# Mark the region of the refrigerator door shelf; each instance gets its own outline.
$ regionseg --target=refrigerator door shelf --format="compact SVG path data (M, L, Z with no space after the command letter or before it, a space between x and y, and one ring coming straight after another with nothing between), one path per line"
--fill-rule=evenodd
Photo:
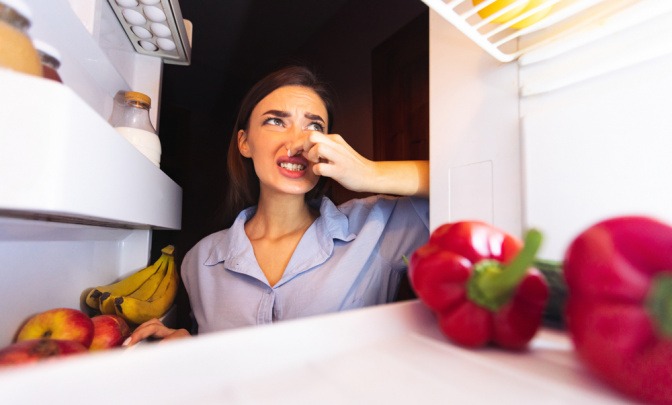
M99 224L124 228L159 229L179 229L181 221L181 188L122 137L95 111L66 86L56 82L0 69L0 80L3 84L3 97L7 100L0 111L0 180L4 190L0 195L0 215L5 216L16 216L65 222Z

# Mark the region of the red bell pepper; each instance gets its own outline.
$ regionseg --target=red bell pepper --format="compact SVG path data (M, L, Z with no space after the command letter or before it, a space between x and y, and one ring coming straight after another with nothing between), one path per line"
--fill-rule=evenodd
M672 227L651 218L630 216L612 218L593 225L578 236L570 245L565 255L563 270L568 290L565 314L568 329L579 357L593 372L617 389L636 398L650 402L672 404Z
M486 223L474 221L466 221L441 225L431 234L428 242L413 253L409 263L409 276L411 285L421 301L436 313L441 331L455 343L468 347L478 347L491 343L507 349L523 349L534 336L540 326L549 291L545 277L537 270L530 267L541 241L541 234L535 230L528 232L525 245L518 239Z

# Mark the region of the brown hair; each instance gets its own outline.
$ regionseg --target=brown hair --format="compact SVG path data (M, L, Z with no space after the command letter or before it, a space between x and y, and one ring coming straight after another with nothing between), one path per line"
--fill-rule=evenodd
M239 130L248 130L249 119L254 108L267 95L279 88L292 85L310 88L318 94L324 103L328 114L328 132L331 132L333 121L333 100L328 86L318 78L316 74L306 67L302 66L289 66L269 74L256 83L248 92L242 100L233 130L228 150L227 161L228 191L225 196L224 214L222 219L224 228L230 227L240 211L250 206L257 204L260 192L260 184L251 159L242 156L238 147L237 135ZM316 186L304 196L308 201L320 198L325 194L327 178L321 177Z

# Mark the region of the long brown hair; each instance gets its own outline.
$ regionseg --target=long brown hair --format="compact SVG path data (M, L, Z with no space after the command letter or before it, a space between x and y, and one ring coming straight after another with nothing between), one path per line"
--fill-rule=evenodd
M314 72L303 66L289 66L269 74L256 83L248 92L241 102L228 149L227 162L228 189L224 201L222 221L224 228L230 227L240 211L258 203L260 192L260 182L255 170L251 159L242 156L238 147L237 135L239 130L248 130L249 119L253 110L258 103L270 93L281 87L293 85L310 88L317 93L324 103L328 116L328 132L331 132L333 121L333 101L331 92L326 83L322 82ZM307 202L324 196L328 178L321 177L315 187L305 195Z

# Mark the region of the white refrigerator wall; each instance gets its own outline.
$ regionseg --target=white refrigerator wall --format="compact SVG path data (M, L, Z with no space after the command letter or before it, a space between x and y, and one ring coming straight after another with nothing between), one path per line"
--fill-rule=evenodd
M431 193L430 216L432 230L444 223L462 220L483 220L515 234L521 234L521 201L519 129L518 76L515 64L502 64L484 52L475 44L435 12L430 12L430 181Z
M2 322L0 347L10 343L21 322L34 313L56 307L80 308L82 294L90 287L111 282L148 264L152 229L179 229L181 218L181 189L159 169L146 159L107 123L117 90L137 90L152 97L152 120L156 127L158 119L162 63L160 59L136 54L106 0L25 0L32 12L31 37L41 39L60 50L62 66L59 70L64 84L0 69L0 87L4 89L0 107L0 210L0 287Z
M536 227L546 235L539 257L560 260L573 237L591 224L611 216L635 214L652 216L672 224L672 190L669 186L672 175L672 101L672 47L668 44L672 34L672 15L668 13L566 53L537 63L497 63L437 14L432 13L430 20L430 106L431 210L432 229L445 222L481 218L520 236L525 228Z
M669 44L672 33L672 14L666 14L555 58L520 67L521 88L528 94L536 90L540 93L521 97L521 128L524 172L524 218L526 227L536 227L545 232L546 238L541 254L552 259L560 259L573 237L597 221L619 215L650 215L672 224L672 161L669 156L672 151L672 48ZM568 77L579 81L569 84Z

